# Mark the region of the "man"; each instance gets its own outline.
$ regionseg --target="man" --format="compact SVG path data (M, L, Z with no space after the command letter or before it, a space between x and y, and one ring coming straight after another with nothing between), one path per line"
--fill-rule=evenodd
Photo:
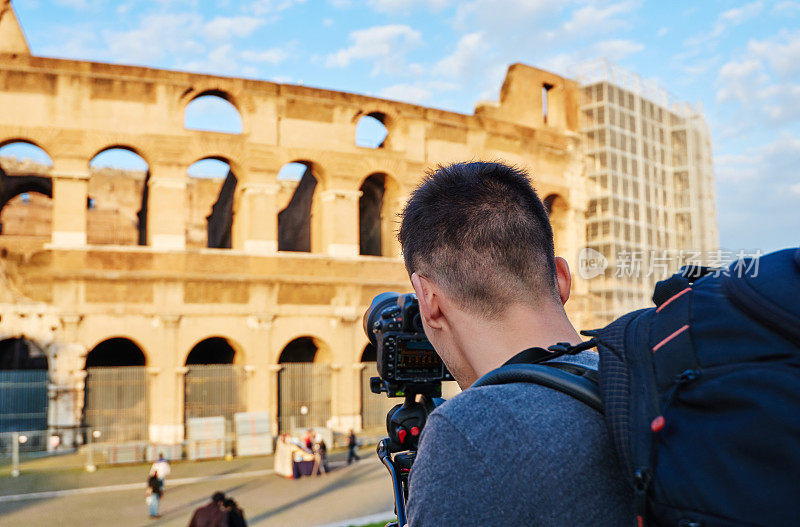
M358 442L353 429L351 429L348 440L348 458L347 462L349 466L354 460L359 462L360 458L357 454Z
M161 486L164 487L165 485L165 478L169 475L171 470L168 462L164 457L163 453L159 453L158 458L151 467L149 475L153 475L157 476L160 481Z
M227 512L223 510L224 502L226 498L224 493L218 491L213 494L211 498L211 502L202 507L196 509L190 521L189 527L228 527L228 523Z
M468 389L476 380L529 348L545 348L559 342L580 343L580 338L562 308L570 294L571 277L566 260L554 257L552 232L546 211L524 172L498 163L474 162L444 166L431 173L414 192L404 210L399 236L407 269L418 300L426 334L464 392L432 412L421 437L418 455L411 472L407 517L412 527L431 525L623 525L629 521L630 492L622 478L600 414L582 402L560 392L525 382ZM557 360L597 368L596 353L584 352ZM545 353L535 349L526 354Z

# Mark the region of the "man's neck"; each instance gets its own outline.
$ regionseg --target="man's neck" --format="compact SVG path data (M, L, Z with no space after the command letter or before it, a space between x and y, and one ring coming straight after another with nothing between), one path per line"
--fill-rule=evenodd
M474 371L475 377L470 384L485 374L503 364L519 352L532 347L546 348L558 342L579 343L581 339L561 306L549 305L538 309L522 304L515 304L508 307L505 313L498 320L489 320L476 317L462 323L458 339L458 344L464 356Z

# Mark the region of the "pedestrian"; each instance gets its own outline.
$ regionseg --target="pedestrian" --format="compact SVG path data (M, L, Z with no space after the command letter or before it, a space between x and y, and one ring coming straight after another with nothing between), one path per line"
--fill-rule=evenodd
M304 442L306 450L309 452L313 452L313 443L314 433L313 429L309 428L306 432L306 434L304 438Z
M163 487L161 484L161 480L154 474L152 474L148 477L146 493L146 502L148 505L150 518L160 518L159 511L160 500L163 494Z
M330 471L328 463L327 452L327 446L321 434L317 433L314 438L314 451L315 455L319 456L320 464L325 473L329 473Z
M228 527L228 521L227 514L223 509L225 498L224 493L217 491L211 496L211 502L202 507L196 509L190 521L189 527Z
M247 527L247 523L244 516L244 512L232 498L226 498L223 503L223 509L227 515L228 527Z
M168 462L165 458L162 452L159 452L158 458L151 467L150 471L150 475L155 475L159 478L162 488L165 488L165 479L170 473L170 466Z
M348 441L348 465L353 462L353 460L357 461L361 459L357 454L358 442L354 430L351 429Z

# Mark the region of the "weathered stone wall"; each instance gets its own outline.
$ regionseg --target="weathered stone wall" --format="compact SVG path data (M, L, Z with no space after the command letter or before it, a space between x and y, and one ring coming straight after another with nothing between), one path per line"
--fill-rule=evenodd
M344 429L360 424L360 359L366 342L360 317L374 295L385 290L410 291L394 233L396 215L425 169L439 163L472 159L504 160L528 169L541 196L559 195L555 225L558 250L573 264L584 239L585 179L577 123L577 87L573 82L524 65L511 66L498 103L481 105L472 116L346 93L259 81L119 65L37 57L0 47L0 146L19 140L40 146L52 159L52 200L34 194L29 204L14 202L3 212L3 222L20 233L0 236L5 277L18 293L8 298L0 325L1 335L14 336L24 331L21 321L39 320L49 344L54 403L60 410L52 426L76 425L80 418L86 353L108 338L128 337L143 350L150 377L150 434L153 441L177 441L183 437L183 375L186 356L196 343L208 337L225 337L236 348L235 362L247 367L248 410L276 412L278 357L285 346L298 336L314 337L326 351L315 358L332 363L332 426ZM236 177L230 250L206 248L206 219L220 192L221 180L189 179L186 169L196 161L211 157L227 161ZM292 199L298 183L276 179L280 168L291 161L304 163L315 180L307 225L308 253L280 251L279 216ZM232 102L242 116L242 134L228 134L184 129L184 109L194 98L208 93ZM380 214L381 256L359 256L362 232L376 233L359 225L359 202L363 183L371 174L382 174L385 182ZM88 168L96 154L113 147L129 148L148 164L149 176ZM389 132L383 147L371 150L354 145L355 127L361 115L380 114ZM567 307L580 326L589 322L585 284L576 277L573 298ZM138 246L139 213L146 184L146 245ZM548 119L542 117L541 89L548 84Z

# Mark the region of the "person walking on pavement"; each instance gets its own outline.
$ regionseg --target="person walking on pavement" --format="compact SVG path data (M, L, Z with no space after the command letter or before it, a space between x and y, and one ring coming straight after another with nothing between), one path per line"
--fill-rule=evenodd
M168 462L164 457L163 453L159 453L159 458L152 464L150 471L150 476L155 475L159 478L162 488L165 488L165 481L166 477L170 474L170 466Z
M223 509L225 498L224 493L218 491L213 494L211 498L211 502L202 507L196 509L189 523L189 527L229 527L227 513Z
M160 518L159 511L160 500L163 494L163 487L159 478L154 474L152 474L148 477L146 493L146 502L148 505L150 518Z
M358 442L355 433L351 428L348 443L348 465L353 462L353 460L357 461L361 459L357 454Z

